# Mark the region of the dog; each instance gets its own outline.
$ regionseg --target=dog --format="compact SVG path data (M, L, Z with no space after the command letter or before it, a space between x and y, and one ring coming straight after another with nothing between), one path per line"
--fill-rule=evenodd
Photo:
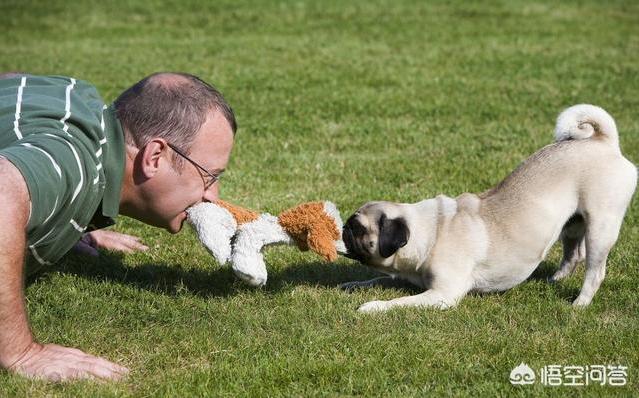
M389 276L368 281L347 283L341 286L346 290L387 283L389 278L401 278L426 291L420 294L384 301L368 301L358 309L362 312L382 311L399 306L454 307L469 291L490 292L507 290L526 280L542 261L553 244L560 238L563 245L563 257L559 269L550 280L557 281L571 274L581 260L586 260L585 280L573 306L588 306L604 278L608 253L617 240L623 219L637 185L637 168L621 154L615 121L606 111L593 105L581 104L565 109L557 119L554 143L544 147L523 162L507 177L492 189L480 194L465 193L455 198L442 195L411 204L378 201L366 203L349 218L343 227L343 237L347 250L346 255Z

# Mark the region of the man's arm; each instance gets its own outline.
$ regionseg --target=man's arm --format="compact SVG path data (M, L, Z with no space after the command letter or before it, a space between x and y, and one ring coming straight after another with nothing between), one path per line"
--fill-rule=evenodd
M123 367L100 358L89 355L79 350L51 344L40 345L33 338L28 322L24 294L24 280L23 276L27 241L26 230L29 214L30 200L27 186L20 172L8 161L0 156L0 179L3 183L3 188L0 192L0 235L0 309L0 366L14 372L30 377L52 380L65 380L79 378L98 378L117 379L129 372Z
M27 351L33 341L27 320L23 290L23 272L26 249L26 238L25 229L29 214L29 197L27 187L18 170L7 160L0 158L0 178L3 182L3 188L0 192L0 225L4 226L0 230L0 272L3 276L0 281L0 363L3 367L8 368Z

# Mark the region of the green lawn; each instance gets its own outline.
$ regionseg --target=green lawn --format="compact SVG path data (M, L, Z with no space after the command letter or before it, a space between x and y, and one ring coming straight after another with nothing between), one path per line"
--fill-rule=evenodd
M467 191L481 191L498 182L531 153L551 141L555 118L565 106L585 102L602 106L616 118L624 154L639 163L639 2L567 2L493 1L489 2L359 1L126 1L82 2L7 0L0 3L0 69L69 75L95 82L107 102L144 75L164 69L194 72L218 87L236 110L239 128L233 157L223 184L224 199L273 214L302 202L322 199L335 201L345 218L367 200L417 201L443 192L452 196ZM376 274L345 258L328 265L311 254L280 247L268 251L269 283L257 290L242 285L229 268L216 265L190 230L175 236L123 218L116 229L141 236L152 250L124 257L106 253L99 259L71 256L29 281L26 293L32 326L38 340L73 346L128 366L133 372L121 383L46 384L0 372L0 396L228 396L504 396L628 396L639 391L639 242L639 205L633 201L619 239L609 258L608 274L591 307L578 311L569 305L579 292L584 271L555 286L545 282L561 258L557 245L530 281L502 294L468 296L455 310L402 309L368 317L355 312L359 305L372 299L387 299L413 293L405 289L373 289L347 294L335 287L342 282L370 278ZM512 386L508 381L510 370L523 361L538 371L543 365L628 365L627 387L578 387Z

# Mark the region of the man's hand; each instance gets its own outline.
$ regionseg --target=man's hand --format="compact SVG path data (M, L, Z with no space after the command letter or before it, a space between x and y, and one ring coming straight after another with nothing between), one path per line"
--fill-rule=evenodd
M74 246L74 250L81 253L93 256L99 256L98 249L104 249L128 253L132 253L136 251L144 251L149 248L140 242L140 238L133 236L108 230L95 230L84 234L80 241Z
M77 379L96 379L117 380L127 375L130 370L126 368L98 357L87 354L77 349L51 344L42 345L37 343L32 343L27 350L8 370L30 378L43 379L50 381L65 381Z

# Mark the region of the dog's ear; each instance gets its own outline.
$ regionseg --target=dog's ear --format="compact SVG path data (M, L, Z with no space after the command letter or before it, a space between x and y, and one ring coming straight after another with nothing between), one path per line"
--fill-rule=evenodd
M384 214L380 217L379 224L379 228L378 243L380 255L384 258L388 258L400 248L406 245L409 239L410 233L405 221L403 218L389 219Z

